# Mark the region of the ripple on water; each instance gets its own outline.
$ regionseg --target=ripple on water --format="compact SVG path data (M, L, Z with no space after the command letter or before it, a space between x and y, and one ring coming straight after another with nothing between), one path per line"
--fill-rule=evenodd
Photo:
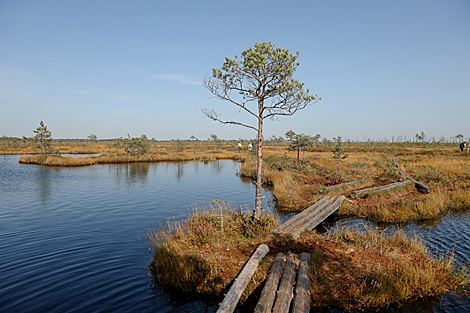
M52 168L18 163L19 156L1 156L0 164L0 312L215 312L218 303L206 302L177 293L168 293L152 285L145 268L151 260L141 239L150 227L170 219L184 217L197 206L207 204L216 199L253 206L254 185L239 180L235 174L240 165L232 161L172 163L119 164L72 168ZM464 212L446 216L427 224L411 224L404 228L408 231L420 233L429 240L431 246L440 251L454 250L459 262L467 262L469 255L469 214ZM455 299L448 295L439 305L431 304L434 311L455 312L468 308L468 298ZM337 225L360 223L356 220L338 221ZM422 304L416 311L428 307Z

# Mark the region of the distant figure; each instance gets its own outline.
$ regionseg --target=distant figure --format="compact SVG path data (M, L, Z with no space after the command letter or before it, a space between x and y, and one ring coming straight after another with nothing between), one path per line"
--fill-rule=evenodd
M466 148L467 146L467 142L463 142L460 144L460 149L462 153Z
M242 146L241 142L238 142L238 152L240 153Z
M252 151L253 146L252 143L249 143L248 148L249 151Z

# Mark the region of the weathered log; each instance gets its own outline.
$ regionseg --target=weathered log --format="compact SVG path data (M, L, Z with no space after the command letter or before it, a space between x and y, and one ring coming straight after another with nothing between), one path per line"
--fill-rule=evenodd
M361 194L372 192L379 192L389 190L400 187L404 186L410 183L412 181L405 181L401 182L398 182L387 185L375 187L368 188L360 190L354 191L352 194L353 197L355 197Z
M297 257L295 254L289 253L284 270L282 275L273 310L272 313L283 313L288 312L293 296L293 291L296 273L297 263Z
M384 191L405 186L411 183L411 181L407 180L406 181L400 182L395 185L391 186L385 186L384 188L380 189L381 192Z
M269 248L266 244L261 244L253 254L246 264L241 272L235 280L217 311L218 312L230 313L234 311L239 300L243 292L248 284L250 280L257 268L261 259L269 252Z
M353 194L358 194L365 193L371 191L375 191L383 188L387 186L393 186L398 184L401 182L396 182L391 184L380 186L372 187L359 190L355 191L353 191Z
M281 234L282 235L288 235L299 229L302 232L309 220L314 217L320 214L324 211L331 205L331 200L333 199L329 199L329 200L316 207L316 209L312 211L309 211L308 214L303 215L301 219L294 223L289 225L285 228Z
M415 183L415 188L421 193L428 193L432 190L430 188L406 176L403 172L398 164L395 160L394 158L391 158L393 164L397 169L400 175L405 179L411 181Z
M356 181L345 183L343 183L336 185L326 187L326 189L333 189L342 187L355 184L359 184L364 182L368 180L369 179L365 178L364 179Z
M415 187L418 191L419 192L425 194L423 193L428 193L432 190L430 188L416 181L409 179L411 181L415 183Z
M325 205L329 204L331 200L330 197L326 196L321 199L311 206L305 210L299 213L272 231L275 234L280 234L278 235L284 234L287 230L298 227L298 226L303 224L305 222L304 217L308 215L312 212L319 208L323 207Z
M284 255L283 253L278 253L272 266L271 270L254 311L256 313L270 313L272 309L276 295L281 275L282 270L282 266Z
M320 211L318 211L313 214L306 219L306 223L300 227L287 234L289 236L296 239L300 236L300 234L306 230L312 230L338 209L345 198L342 194L331 204L330 204Z
M303 218L296 223L292 225L291 225L282 232L282 235L287 235L291 234L296 231L300 230L301 233L305 228L306 223L307 224L309 220L315 217L323 212L328 209L328 208L331 204L329 200L328 202L320 206L315 210L311 212L307 215L303 216Z
M306 313L310 312L310 253L302 253L300 260L299 270L298 270L296 286L295 291L295 296L291 312L294 313Z
M310 220L305 226L306 231L307 230L312 230L338 209L344 200L346 196L340 195L328 208L328 209L323 212L315 218Z

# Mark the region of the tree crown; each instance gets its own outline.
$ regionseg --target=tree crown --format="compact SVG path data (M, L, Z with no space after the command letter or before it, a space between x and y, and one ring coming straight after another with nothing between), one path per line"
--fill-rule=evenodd
M242 52L240 58L236 55L234 59L226 57L221 69L212 69L212 78L204 78L203 85L207 88L217 97L222 100L230 101L246 111L260 119L273 118L277 115L292 115L297 111L321 99L316 96L311 95L309 89L304 90L304 85L292 77L299 64L298 60L299 52L294 55L287 50L276 47L270 42L255 43L255 45ZM254 128L237 122L223 122L215 111L204 109L204 114L214 120L224 123L236 124ZM258 102L258 112L247 107L248 102ZM232 91L237 92L232 95ZM269 99L270 103L265 102Z

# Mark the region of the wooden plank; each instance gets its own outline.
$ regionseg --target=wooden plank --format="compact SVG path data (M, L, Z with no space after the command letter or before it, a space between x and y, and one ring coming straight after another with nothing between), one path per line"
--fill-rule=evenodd
M284 270L282 275L273 310L272 313L285 313L289 312L289 308L293 297L293 291L296 273L297 263L297 255L289 253Z
M395 188L401 187L410 183L411 182L407 180L407 181L393 183L388 185L381 186L368 188L360 190L354 191L352 194L353 197L357 197L359 195L371 192L379 192L389 190Z
M284 253L278 253L273 264L269 275L266 282L254 311L256 313L270 313L272 309L275 299L281 275L282 271L282 265L284 257Z
M389 190L396 188L402 187L411 183L412 183L411 181L407 180L405 181L399 183L399 184L392 186L385 186L384 188L380 189L380 193L381 192Z
M421 193L428 193L432 190L430 188L410 178L405 175L398 164L393 157L392 159L391 157L392 162L396 167L399 173L403 178L411 181L415 183L415 188Z
M323 205L327 203L331 200L329 196L326 196L321 199L305 210L299 213L272 231L275 234L282 234L288 229L294 227L298 227L298 225L304 223L304 222L303 218Z
M330 205L328 206L323 210L314 216L310 219L308 221L302 228L297 229L289 234L289 236L295 239L297 239L303 231L308 230L312 230L338 209L345 198L345 196L341 195Z
M305 228L306 223L312 218L316 216L328 208L331 204L331 200L330 198L327 202L322 204L312 211L310 211L308 215L304 215L302 219L293 224L288 226L281 234L282 235L286 235L300 229L301 230Z
M243 292L248 284L250 280L257 268L261 259L269 252L269 248L266 244L261 244L253 254L246 264L241 272L235 280L217 311L218 312L230 313L234 311L239 300Z
M359 184L364 182L368 180L369 179L365 178L364 179L356 181L345 183L343 183L336 185L326 187L326 189L333 189L342 187L355 184Z
M346 196L340 195L334 202L331 206L320 215L319 215L317 219L310 220L308 224L306 225L305 229L310 230L312 230L338 209L344 200Z
M353 194L359 194L371 191L378 190L387 186L392 186L397 184L401 182L396 182L391 184L380 186L372 187L359 190L353 192Z
M297 214L274 230L273 229L273 233L277 234L281 234L287 229L298 223L302 223L302 219L311 212L315 210L320 206L324 205L324 204L329 202L330 198L329 196L326 196L321 199L305 210Z
M297 275L297 279L295 291L295 296L291 312L294 313L306 313L310 312L310 253L302 253L300 260L299 270Z

